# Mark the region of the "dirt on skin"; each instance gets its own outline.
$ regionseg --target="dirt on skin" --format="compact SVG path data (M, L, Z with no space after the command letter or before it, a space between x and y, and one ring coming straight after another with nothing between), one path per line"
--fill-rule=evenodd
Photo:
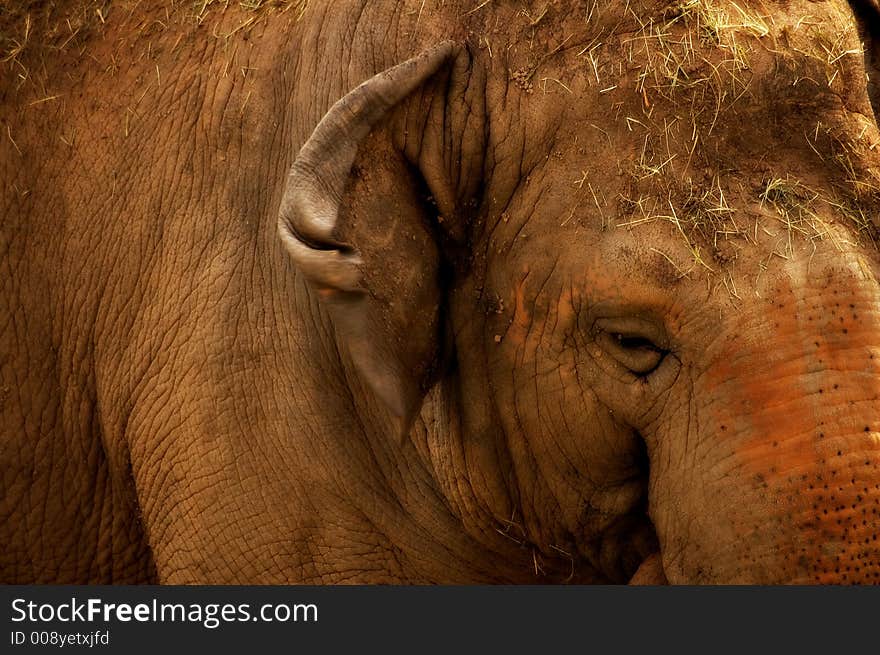
M254 0L235 2L228 0L171 1L160 4L151 2L150 12L145 10L141 2L130 0L74 0L70 2L47 0L22 0L3 3L0 8L0 95L5 98L10 91L31 93L24 98L34 102L34 93L39 100L57 79L57 69L66 68L68 72L89 59L91 41L102 36L108 23L125 26L118 32L128 34L131 38L117 44L118 55L137 58L151 54L123 49L145 38L156 37L156 46L167 45L158 43L158 37L171 30L179 42L187 32L200 31L203 35L227 41L237 35L242 36L262 21L282 19L291 23L300 20L310 0Z

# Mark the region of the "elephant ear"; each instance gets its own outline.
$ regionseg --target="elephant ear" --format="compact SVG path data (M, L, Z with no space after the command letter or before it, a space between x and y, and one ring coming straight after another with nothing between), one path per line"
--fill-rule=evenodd
M299 272L304 276L330 315L336 334L361 378L397 419L401 433L406 433L432 380L439 350L440 258L422 176L392 144L392 138L370 133L388 115L390 110L438 72L454 55L455 45L447 42L369 79L333 105L301 149L287 176L278 222L279 236Z

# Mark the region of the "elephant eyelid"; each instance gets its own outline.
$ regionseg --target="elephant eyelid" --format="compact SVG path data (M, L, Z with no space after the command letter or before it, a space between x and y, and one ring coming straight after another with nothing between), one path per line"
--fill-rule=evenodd
M668 352L660 348L649 340L642 337L627 337L621 334L607 333L602 333L597 340L606 352L614 359L637 377L644 377L654 372L661 364Z
M593 331L595 342L615 361L637 377L645 377L657 369L662 363L669 351L661 345L667 342L662 329L653 323L638 319L616 318L598 319L594 324Z

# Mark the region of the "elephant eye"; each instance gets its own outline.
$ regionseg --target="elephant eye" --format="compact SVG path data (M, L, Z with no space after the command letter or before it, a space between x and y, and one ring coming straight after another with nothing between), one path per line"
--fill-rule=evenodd
M608 355L637 376L646 376L659 367L668 352L663 346L659 345L660 339L659 331L652 325L638 319L615 318L598 320L595 325L595 341Z

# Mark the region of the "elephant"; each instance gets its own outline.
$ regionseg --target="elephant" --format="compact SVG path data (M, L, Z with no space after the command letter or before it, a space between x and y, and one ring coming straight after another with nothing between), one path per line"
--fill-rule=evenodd
M873 0L570 0L295 0L279 3L110 3L102 9L76 0L1 10L0 68L0 427L0 570L6 583L319 584L858 584L880 582L880 128L880 6Z

